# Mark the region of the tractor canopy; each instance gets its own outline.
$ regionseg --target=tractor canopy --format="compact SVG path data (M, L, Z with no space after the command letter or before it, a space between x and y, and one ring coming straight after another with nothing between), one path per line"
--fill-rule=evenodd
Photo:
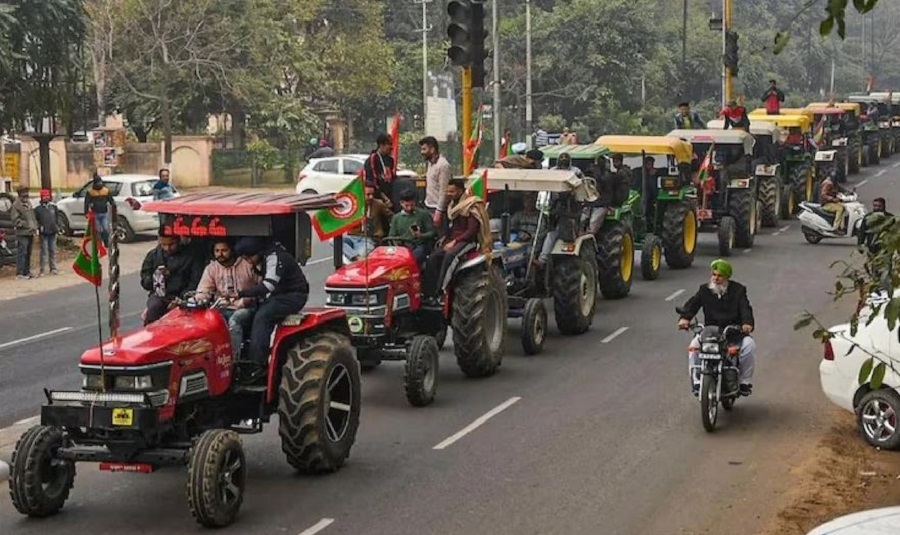
M560 170L509 169L491 168L493 169L477 169L469 178L469 184L481 177L486 172L488 188L490 192L504 191L533 192L549 192L554 193L571 192L579 202L591 202L597 199L596 189L591 184L587 183L572 171Z
M800 115L760 115L754 116L751 125L753 124L753 121L763 121L773 123L783 129L797 128L805 132L809 131L812 121L812 113Z
M665 136L638 136L616 135L605 135L597 139L594 144L606 148L612 152L627 155L638 155L645 154L649 156L663 155L673 157L675 165L691 163L693 152L690 142Z
M540 149L544 155L544 159L543 164L544 168L551 168L557 165L558 158L561 154L565 153L569 154L572 164L583 171L587 171L589 167L593 164L598 157L607 156L611 153L608 149L594 145L585 145L553 145L544 147Z
M813 114L812 110L805 108L781 108L780 113L772 116L775 117L789 115L787 116L796 115L808 116L811 120L813 118ZM757 118L761 116L770 116L765 108L757 108L748 114L753 118Z
M781 129L775 124L769 122L751 121L749 130L750 134L757 138L770 137L773 143L780 143L781 135ZM711 130L724 130L724 121L720 119L707 121L707 128Z
M741 146L745 155L752 155L756 141L752 134L742 130L673 130L667 134L667 136L681 139L689 142L693 145L709 145L713 143L719 146L726 145L737 145Z

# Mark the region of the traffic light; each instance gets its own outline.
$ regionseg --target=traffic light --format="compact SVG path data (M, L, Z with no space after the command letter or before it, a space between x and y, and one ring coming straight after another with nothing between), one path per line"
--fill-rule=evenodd
M448 4L447 10L450 20L447 29L447 34L450 40L450 46L447 53L452 65L472 68L473 87L484 87L484 60L486 56L485 47L485 16L483 0L451 0Z
M739 54L738 35L736 32L728 30L725 35L725 48L724 63L726 67L728 67L733 75L738 75Z

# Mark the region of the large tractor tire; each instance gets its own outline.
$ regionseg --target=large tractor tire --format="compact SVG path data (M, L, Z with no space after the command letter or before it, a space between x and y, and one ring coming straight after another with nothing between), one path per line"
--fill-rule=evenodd
M622 222L615 222L605 225L601 230L598 237L598 254L597 254L600 290L605 299L618 299L626 297L630 291L633 277L634 265L634 236L630 228Z
M759 177L759 189L758 194L762 207L760 214L761 225L765 227L774 227L778 225L779 215L782 205L782 201L781 197L782 189L781 182L776 175L771 177Z
M758 204L754 190L749 189L743 190L732 190L729 195L729 212L736 222L735 246L745 248L752 247L754 242L759 220L757 210Z
M737 230L737 226L734 219L730 216L725 216L721 218L717 231L717 236L719 256L728 257L732 255L732 251L735 246L735 241Z
M527 299L522 316L522 330L521 341L524 352L528 355L536 355L542 351L546 337L547 324L548 324L546 309L542 299L537 298Z
M506 335L507 299L504 282L493 269L484 269L474 268L460 274L455 278L453 292L451 327L455 354L459 368L468 378L487 377L495 374L501 364Z
M859 173L863 163L863 157L861 144L861 140L855 136L851 136L848 140L848 165L850 174L855 174Z
M11 460L9 484L11 500L14 506L20 513L33 517L47 517L56 513L62 508L68 497L73 486L76 472L74 462L57 458L57 451L65 444L62 430L55 427L38 425L28 429L17 441Z
M796 206L799 206L799 202L804 201L812 202L814 197L813 168L810 163L801 163L792 167L789 182L793 192L796 203L792 213L796 213Z
M553 269L551 282L555 316L558 329L562 334L569 335L581 334L587 331L592 323L595 311L598 283L598 272L594 248L583 246L578 256L558 256L553 258Z
M868 159L869 165L880 165L882 154L882 144L880 139L873 139L872 143L869 144L869 150Z
M693 262L696 248L698 228L694 202L685 200L678 203L666 203L662 224L662 236L666 261L669 267L675 269L688 268Z
M836 167L836 180L840 183L846 183L849 175L849 153L847 147L837 148L836 159L834 163Z
M649 233L645 235L641 253L641 271L643 280L654 280L658 279L662 260L663 250L662 240L655 235Z
M241 440L236 432L223 429L211 429L202 434L192 448L188 471L187 493L189 508L196 521L205 527L212 528L224 527L233 523L243 502L247 468Z
M337 471L348 458L358 430L360 411L360 368L347 338L337 333L323 332L304 338L287 351L279 389L279 434L288 463L301 473L327 473Z

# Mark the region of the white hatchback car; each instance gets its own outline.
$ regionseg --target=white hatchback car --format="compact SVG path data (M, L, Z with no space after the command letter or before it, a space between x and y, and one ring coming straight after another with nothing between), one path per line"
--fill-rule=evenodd
M828 399L845 410L855 413L860 433L869 444L884 449L900 449L900 395L897 390L900 386L900 368L892 369L900 358L900 328L889 329L883 311L869 325L865 324L871 316L871 305L878 301L887 301L887 296L871 296L869 302L860 312L860 322L855 336L851 336L850 324L841 324L828 329L835 336L824 345L824 355L819 367L822 390ZM873 391L869 383L859 384L859 375L862 365L872 354L877 358L875 362L883 361L893 365L887 365L882 387ZM900 290L894 294L900 298Z
M117 206L118 220L114 226L119 241L125 243L132 241L136 233L153 231L157 231L159 227L158 214L142 210L142 205L153 200L152 188L159 178L153 175L121 174L103 177L104 183L113 196ZM59 212L58 223L62 234L71 235L76 231L84 231L87 225L84 209L85 191L92 186L90 181L71 196L64 198L57 202ZM181 195L175 190L175 197Z
M297 179L296 192L318 194L340 192L360 173L369 154L348 154L339 156L312 159L300 172ZM414 179L420 178L412 171L402 169L398 171L398 176Z

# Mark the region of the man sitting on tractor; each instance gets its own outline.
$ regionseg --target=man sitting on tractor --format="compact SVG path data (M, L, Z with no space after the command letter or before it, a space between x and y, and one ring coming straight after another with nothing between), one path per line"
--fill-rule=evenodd
M465 189L465 181L461 179L451 179L447 189L449 199L448 212L450 219L450 234L438 243L438 247L427 260L424 274L423 295L433 303L438 300L442 282L446 274L454 269L462 254L480 247L483 252L490 253L493 246L490 232L489 219L483 200L479 197L472 195L464 198Z
M541 150L533 149L526 152L525 155L516 154L510 155L497 161L494 166L496 168L531 169L541 169L544 156Z
M540 214L536 207L536 203L537 197L535 192L525 192L523 195L523 209L513 214L510 220L510 229L519 232L519 237L518 241L532 241L537 237L538 231L538 223Z
M158 320L167 312L175 298L197 287L203 271L203 267L180 242L178 237L167 235L160 228L158 240L158 246L148 252L142 264L141 273L141 285L146 291L150 292L144 317L145 326Z
M235 243L235 252L252 265L255 272L261 278L261 282L248 288L240 290L237 294L240 299L250 298L257 299L259 305L252 322L249 353L249 357L255 367L245 379L249 382L253 382L266 375L266 368L272 334L277 325L289 315L299 313L306 303L309 295L309 284L297 260L278 243L261 237L242 237Z
M204 300L212 300L219 296L230 300L225 308L219 309L227 321L231 338L234 359L238 360L244 337L244 331L252 319L255 308L255 300L250 298L238 299L238 293L259 283L259 280L250 263L235 255L228 240L220 238L214 242L213 251L214 259L205 269L197 289L197 297Z
M724 130L731 128L749 131L750 123L746 109L743 105L739 105L736 100L730 100L725 108L721 110L719 118L724 120Z
M834 182L830 173L821 184L819 199L823 210L834 213L834 221L832 231L838 233L843 232L843 217L845 209L843 204L837 195L842 190Z
M420 266L425 263L431 244L437 235L432 218L428 211L416 205L416 195L414 190L405 190L400 197L401 211L392 217L388 237L396 237L406 241L406 245L410 248Z

